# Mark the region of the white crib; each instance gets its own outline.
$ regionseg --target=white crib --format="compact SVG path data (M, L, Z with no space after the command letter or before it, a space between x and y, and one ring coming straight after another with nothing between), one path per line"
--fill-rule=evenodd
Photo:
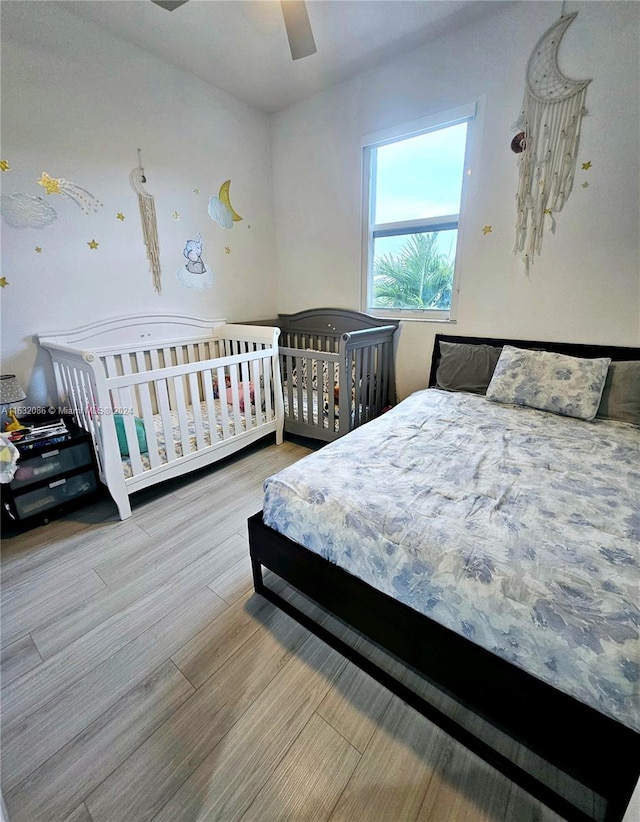
M39 344L50 353L53 363L60 406L92 435L100 477L116 503L121 519L131 516L129 495L156 483L185 474L226 457L273 431L279 445L283 439L284 411L278 352L279 328L227 324L224 320L153 314L112 319L65 331L49 332L38 335Z

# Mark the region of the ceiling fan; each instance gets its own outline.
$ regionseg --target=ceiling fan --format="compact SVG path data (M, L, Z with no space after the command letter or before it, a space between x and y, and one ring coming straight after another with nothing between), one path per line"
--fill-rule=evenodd
M280 0L292 58L296 60L313 54L317 51L304 0ZM168 11L173 11L188 2L188 0L152 0L155 4Z

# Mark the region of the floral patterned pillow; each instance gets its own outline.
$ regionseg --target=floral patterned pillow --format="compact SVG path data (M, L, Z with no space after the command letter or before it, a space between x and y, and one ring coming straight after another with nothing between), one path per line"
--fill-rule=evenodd
M610 362L610 358L584 359L551 352L527 350L505 345L486 393L487 399L497 402L526 406L562 415L588 420L594 419L598 410Z

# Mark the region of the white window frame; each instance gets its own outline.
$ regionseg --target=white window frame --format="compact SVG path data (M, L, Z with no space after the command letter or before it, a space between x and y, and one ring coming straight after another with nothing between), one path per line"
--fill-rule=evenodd
M473 140L473 129L476 117L477 104L474 102L403 124L366 135L361 139L363 180L363 229L361 306L363 311L375 316L384 318L455 322L459 291L459 272L463 217ZM458 124L467 121L467 132L461 193L460 213L451 215L441 215L437 217L378 224L373 223L373 213L375 198L375 176L373 164L373 149L385 145ZM458 229L451 304L450 309L382 309L369 307L369 299L372 287L374 237L409 234L426 229L430 231Z

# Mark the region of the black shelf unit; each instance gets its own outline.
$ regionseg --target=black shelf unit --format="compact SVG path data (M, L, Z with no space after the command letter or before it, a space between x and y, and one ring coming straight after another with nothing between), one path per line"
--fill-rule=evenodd
M11 483L1 484L3 530L20 530L44 524L96 499L101 493L93 445L90 435L69 419L64 419L69 434L26 443L19 441L14 443L20 452L16 473ZM44 423L46 418L21 418L24 425Z

